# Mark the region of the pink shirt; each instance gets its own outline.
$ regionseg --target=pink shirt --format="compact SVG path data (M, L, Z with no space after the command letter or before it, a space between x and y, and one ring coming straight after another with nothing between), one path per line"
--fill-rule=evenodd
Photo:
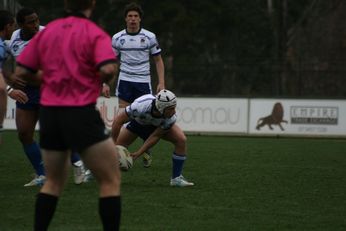
M44 30L40 32L35 36L17 59L17 62L22 66L34 71L39 70L43 70L43 81L41 87L41 95L40 104L46 106L81 106L95 103L101 91L101 81L97 72L99 67L110 62L116 62L116 57L112 49L110 36L87 18L72 16L58 19L48 24Z

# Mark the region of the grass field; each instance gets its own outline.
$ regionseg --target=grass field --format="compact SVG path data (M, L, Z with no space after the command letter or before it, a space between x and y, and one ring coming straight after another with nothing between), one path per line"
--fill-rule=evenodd
M147 231L195 231L262 230L346 230L346 140L318 139L221 137L203 136L188 136L189 157L185 165L184 176L197 184L192 188L170 188L169 183L171 168L171 144L161 141L153 150L154 156L153 167L144 169L139 161L130 172L123 173L122 196L122 223L121 230L126 231L142 230ZM14 132L4 132L4 142L0 147L0 231L21 231L32 230L33 207L36 194L40 188L24 188L23 184L29 181L33 172L28 163ZM97 185L93 181L79 186L74 185L71 178L60 200L56 214L50 227L52 231L68 231L101 230L97 209Z

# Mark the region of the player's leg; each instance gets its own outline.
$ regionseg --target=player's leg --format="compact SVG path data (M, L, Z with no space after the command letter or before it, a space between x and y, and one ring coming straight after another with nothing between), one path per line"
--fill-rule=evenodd
M128 148L136 139L138 136L137 134L131 131L127 128L124 126L123 126L120 131L116 142L116 145L121 145Z
M120 188L121 176L118 161L118 157L115 146L114 142L109 137L109 139L102 141L91 146L81 153L81 156L84 162L88 169L90 169L93 175L98 183L100 187L99 196L99 211L102 222L105 230L118 230L120 222L121 207L120 194Z
M60 196L68 177L70 163L70 152L68 146L65 141L65 137L63 136L62 131L70 128L64 126L65 118L59 113L61 109L53 107L53 108L41 106L40 111L40 132L39 130L40 138L40 142L47 175L47 179L36 199L35 212L35 231L47 230L50 222L52 219L55 211L59 196Z
M192 186L195 184L191 182L188 182L182 175L183 168L186 158L186 153L187 149L186 144L186 136L178 125L174 124L170 130L163 138L163 139L173 143L175 148L172 157L172 174L171 183L170 181L171 186L180 186L178 187Z
M81 153L81 156L85 164L92 172L96 180L100 186L100 197L116 196L120 196L120 172L118 164L118 159L114 142L109 139L98 143L91 146Z
M35 231L43 230L47 230L49 224L53 217L55 211L59 196L60 196L68 177L69 167L69 161L70 157L69 152L65 151L42 150L42 152L46 170L46 180L38 195L37 195L35 207L35 219L34 223Z
M53 195L58 197L61 193L68 178L69 168L70 152L66 151L58 151L48 150L42 149L42 154L44 162L44 165L46 169L46 181L39 192Z
M2 142L2 140L3 124L6 112L7 106L7 102L6 85L4 79L1 73L0 74L0 145Z
M152 94L152 92L151 83L132 83L133 93L134 97L137 98L146 94ZM148 149L143 155L142 159L143 165L145 168L149 168L151 166L152 160L152 153L151 149Z
M17 129L19 139L22 144L24 151L31 164L35 170L36 176L32 181L24 186L29 186L42 185L44 181L44 177L45 173L40 150L38 143L34 139L35 126L38 120L38 110L34 109L22 109L17 106L16 111L16 119L15 117Z
M120 172L117 152L114 143L107 133L104 123L99 112L95 108L95 104L83 107L75 107L67 109L62 109L64 115L60 115L61 121L64 121L62 126L64 137L64 139L71 149L78 151L86 167L90 169L100 188L99 193L99 213L105 230L118 230L119 226L121 209L120 196Z

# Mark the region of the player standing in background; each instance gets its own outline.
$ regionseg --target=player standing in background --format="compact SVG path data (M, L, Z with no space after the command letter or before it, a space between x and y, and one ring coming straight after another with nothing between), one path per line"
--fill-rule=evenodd
M170 90L161 90L156 96L156 97L150 94L144 95L135 100L132 104L128 106L115 117L112 129L113 140L117 145L121 145L127 147L133 143L138 136L144 140L144 144L135 152L131 154L134 160L135 160L147 150L155 145L161 138L172 143L174 146L174 151L172 155L172 177L169 185L180 187L192 186L195 184L187 181L182 175L183 165L186 159L186 137L181 129L176 123L177 118L176 113L177 98ZM125 127L122 126L126 123Z
M23 146L24 151L30 162L35 170L35 176L33 180L23 186L30 186L43 185L45 178L45 173L40 150L38 145L34 138L35 127L38 120L39 108L40 90L39 86L29 85L19 79L14 75L13 73L8 81L11 83L16 82L17 86L16 87L23 89L29 98L28 102L16 101L16 123L19 139ZM40 23L38 15L35 10L28 8L22 8L17 13L16 18L20 29L16 30L12 35L9 45L9 51L14 58L17 58L28 44L35 34L44 29L45 28L38 23ZM74 182L77 184L81 184L84 179L84 166L77 153L73 153L71 157L71 161L74 168Z
M16 24L14 18L10 12L1 9L0 14L0 145L2 141L3 124L6 112L7 104L6 84L4 78L2 74L2 67L5 60L7 51L6 50L6 46L4 42L5 39L9 39L15 29Z
M158 84L156 89L156 93L165 88L164 65L161 55L161 50L155 34L141 27L141 22L143 15L143 11L140 5L133 3L129 3L124 10L124 15L127 28L115 34L112 38L112 46L114 51L120 58L120 64L117 87L116 88L116 95L118 98L119 109L124 108L134 101L137 98L146 94L153 94L151 86L150 63L150 56L152 56L155 63L158 79ZM150 167L152 159L149 152L143 156L143 163L144 167ZM109 86L103 86L103 93L105 96L109 95Z
M89 20L95 5L96 0L64 0L65 9L68 14L63 18L52 21L39 33L33 38L17 59L16 75L32 83L41 83L40 113L39 117L40 131L40 141L46 172L46 181L36 199L35 212L35 231L47 230L56 209L57 203L68 177L69 163L71 150L78 150L87 168L91 170L100 187L99 196L99 212L105 231L115 231L119 230L121 208L120 197L120 176L119 161L114 142L110 138L104 123L96 107L96 101L99 96L102 82L107 83L114 78L116 70L116 58L112 50L110 37L99 27ZM38 72L39 68L43 72Z

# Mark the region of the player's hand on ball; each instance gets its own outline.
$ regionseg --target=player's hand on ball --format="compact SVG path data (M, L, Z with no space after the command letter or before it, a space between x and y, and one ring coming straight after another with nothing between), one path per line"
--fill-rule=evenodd
M137 152L132 153L130 154L134 161L135 160L141 155L141 154Z
M131 156L130 157L130 153L127 148L121 145L116 145L117 152L119 156L119 166L122 171L127 171L132 168L133 164L133 160Z

